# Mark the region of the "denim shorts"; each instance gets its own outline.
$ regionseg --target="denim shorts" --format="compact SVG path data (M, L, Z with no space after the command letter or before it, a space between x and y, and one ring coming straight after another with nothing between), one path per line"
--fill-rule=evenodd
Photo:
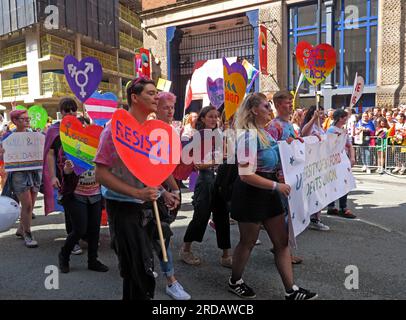
M12 188L15 194L20 194L30 190L34 192L39 192L42 178L42 171L38 170L33 171L26 171L12 172L11 177Z

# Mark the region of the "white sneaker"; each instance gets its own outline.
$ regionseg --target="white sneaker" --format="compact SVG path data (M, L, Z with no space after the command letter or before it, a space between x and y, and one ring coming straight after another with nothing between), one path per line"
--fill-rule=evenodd
M166 286L166 293L172 298L176 300L189 300L192 298L191 297L184 289L177 280L170 286Z
M320 220L315 220L310 222L310 228L315 230L324 231L329 231L330 229L327 225L323 224Z
M31 233L30 232L26 232L24 235L24 239L25 245L27 248L34 248L38 247L38 245L37 241L33 238Z
M399 167L395 167L392 171L392 173L396 173L402 169Z
M362 172L366 172L367 170L367 166L364 165L361 170Z
M83 251L79 245L77 244L76 244L73 249L71 253L74 255L79 255L83 253Z

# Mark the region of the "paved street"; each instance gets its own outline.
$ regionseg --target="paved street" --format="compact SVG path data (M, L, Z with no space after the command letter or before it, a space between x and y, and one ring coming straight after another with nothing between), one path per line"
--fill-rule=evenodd
M405 199L406 179L389 176L370 175L356 173L358 188L349 195L350 207L359 218L351 221L338 217L323 216L323 222L331 227L330 232L323 232L308 230L299 236L297 255L304 257L304 264L294 267L296 283L304 287L318 292L321 299L406 299L406 203ZM71 257L71 273L60 275L59 290L47 290L44 285L46 265L57 265L57 253L65 237L63 214L54 214L48 217L43 216L42 202L38 202L35 212L38 216L34 221L34 234L40 245L39 249L25 249L22 241L15 238L15 228L5 233L0 234L0 299L39 299L43 300L64 299L121 299L121 280L118 273L116 257L109 247L108 228L103 228L101 238L100 259L111 268L109 272L101 274L87 270L86 255ZM192 214L189 193L184 197L183 211L179 212L178 219L173 223L174 239L171 249L175 255L175 267L177 277L194 299L240 299L227 291L227 281L230 271L219 265L220 251L216 247L215 233L207 229L203 243L194 245L195 252L205 260L200 267L186 266L177 257L184 233ZM275 266L273 256L269 251L270 243L265 232L261 231L260 239L263 243L255 248L245 273L245 280L257 292L257 299L265 299L278 300L283 298L283 287ZM359 270L359 290L347 290L344 285L346 277L345 268L349 265L356 265ZM164 294L165 279L160 275L157 280L156 299L170 299ZM232 242L234 246L238 240L238 228L235 224L232 228Z

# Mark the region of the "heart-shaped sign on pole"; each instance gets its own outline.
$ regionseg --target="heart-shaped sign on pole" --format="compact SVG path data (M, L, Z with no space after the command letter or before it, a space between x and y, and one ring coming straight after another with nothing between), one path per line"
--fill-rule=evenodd
M220 78L219 78L214 81L209 77L207 79L207 93L211 104L219 110L220 106L224 103L224 79Z
M243 101L246 91L248 79L246 69L239 63L234 63L230 66L228 63L226 58L223 58L224 85L225 101L224 99L226 119L229 120L235 113Z
M145 122L141 125L126 110L120 109L114 113L111 124L113 141L119 156L132 174L147 186L154 187L160 186L173 172L178 164L180 163L181 145L179 136L173 127L159 120L150 120Z
M90 118L96 125L103 126L112 118L113 114L117 109L118 103L118 99L115 94L109 92L109 93L100 94L97 90L89 99L87 99L84 105L86 111Z
M121 109L114 113L111 124L113 142L119 156L131 173L147 186L152 187L160 186L173 172L180 162L181 146L180 139L174 128L164 122L157 120L151 120L144 122L142 125L126 111ZM163 261L168 261L158 209L156 201L153 201L153 205L160 241L163 258Z
M28 115L32 119L30 120L31 128L35 129L39 129L43 130L46 126L48 119L48 114L46 110L42 106L38 105L33 105L35 106L30 107L28 111Z
M312 86L316 86L320 83L325 80L328 75L333 71L336 65L336 53L334 49L331 45L327 44L321 44L315 47L314 47L309 43L305 41L298 42L296 49L296 60L301 72L303 73L305 77Z
M89 170L94 168L93 160L96 154L101 133L103 128L95 125L91 125L84 127L80 121L74 116L65 116L60 125L60 135L62 146L67 158L73 162L74 166L74 171L77 176Z
M354 86L352 95L350 103L350 108L354 107L360 99L363 93L364 87L364 79L362 76L358 76L358 72L355 77Z
M99 61L92 57L87 57L83 59L79 62L75 57L69 55L64 58L64 70L65 76L70 87L72 91L76 96L82 103L86 101L97 89L102 79L103 73L102 67Z

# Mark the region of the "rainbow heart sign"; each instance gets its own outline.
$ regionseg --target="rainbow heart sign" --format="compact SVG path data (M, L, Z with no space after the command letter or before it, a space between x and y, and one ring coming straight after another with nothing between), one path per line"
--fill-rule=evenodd
M89 170L94 168L93 160L96 154L99 142L99 139L103 128L95 125L91 125L84 127L80 121L74 116L65 116L60 125L60 135L62 146L67 158L73 162L74 166L74 171L77 176Z
M118 154L122 161L133 175L146 185L152 187L156 187L162 184L173 172L180 162L181 146L180 139L174 128L164 122L157 120L150 120L145 122L141 125L136 119L123 109L119 109L114 113L111 124L112 126L112 138Z
M315 47L314 47L309 43L305 41L302 41L298 43L296 50L296 55L297 63L300 69L300 70L311 85L316 86L320 83L325 80L328 75L333 71L336 65L336 53L333 47L328 44L321 44Z
M84 105L86 111L93 123L99 126L104 126L107 122L111 120L113 113L117 110L118 104L118 99L115 94L111 93L100 94L99 92L95 92L89 99L87 99Z
M218 109L224 102L224 81L221 77L215 80L212 80L209 76L207 79L207 93L211 104Z
M33 105L35 106L30 107L28 111L28 115L32 119L30 120L31 128L35 129L39 129L43 130L45 128L48 121L48 114L46 110L42 106L38 105Z
M83 104L97 89L102 79L103 73L102 67L99 61L92 57L87 57L83 59L79 62L75 57L69 55L64 58L64 71L66 79L72 91Z
M244 98L246 91L248 80L246 69L239 63L234 63L230 66L225 58L223 58L224 86L224 93L225 99L224 99L226 119L228 120L234 115L238 108L241 104Z

